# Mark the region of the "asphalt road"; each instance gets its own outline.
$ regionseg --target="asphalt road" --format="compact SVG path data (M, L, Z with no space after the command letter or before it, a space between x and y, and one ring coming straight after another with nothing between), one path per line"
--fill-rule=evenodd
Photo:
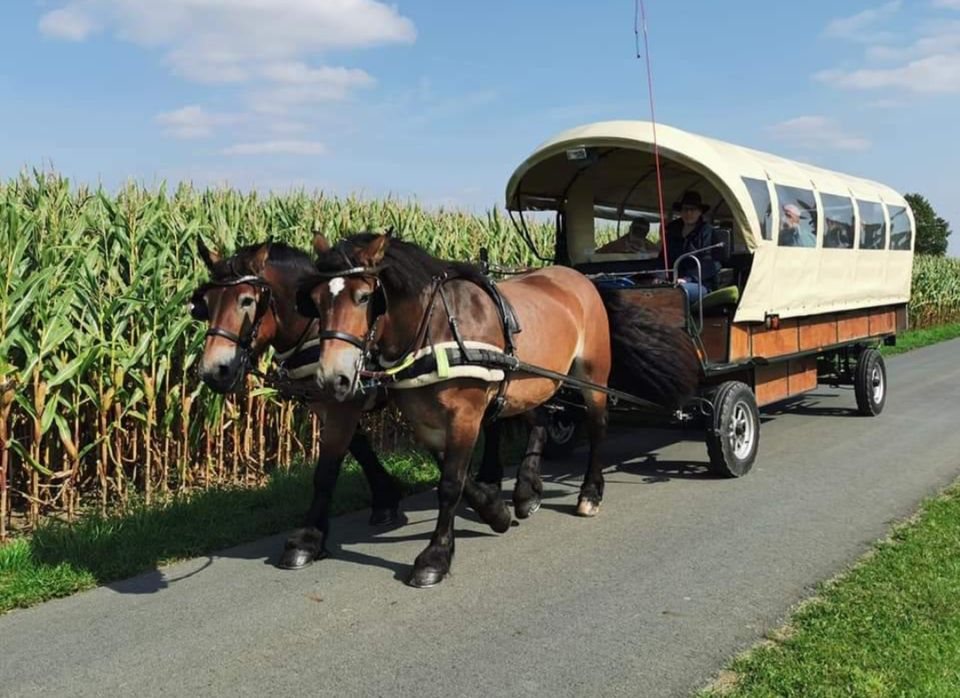
M601 515L589 521L573 516L584 453L546 468L548 498L536 516L498 537L468 518L460 518L455 573L437 588L416 591L400 582L434 526L433 493L407 499L408 526L372 534L362 512L335 520L336 556L298 573L273 567L282 537L266 539L0 618L0 696L182 695L439 696L690 695L733 655L776 627L795 603L810 595L814 584L843 569L921 500L960 475L960 340L890 359L888 406L878 419L855 416L852 390L822 388L795 406L765 412L758 465L744 480L719 480L704 474L705 449L697 433L619 431L609 443L607 487Z

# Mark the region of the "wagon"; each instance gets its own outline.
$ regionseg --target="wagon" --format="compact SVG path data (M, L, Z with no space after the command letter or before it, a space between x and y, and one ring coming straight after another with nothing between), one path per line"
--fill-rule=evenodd
M887 186L668 127L639 121L611 121L566 130L537 148L514 172L506 188L506 206L518 231L543 261L570 266L656 314L662 322L686 328L701 360L699 394L676 415L680 420L702 418L711 470L733 478L748 473L756 459L760 425L758 409L809 392L822 383L853 386L859 414L873 416L883 411L887 389L886 369L877 345L895 343L896 334L907 327L915 224L909 205L900 194ZM715 290L690 299L676 283L678 263L658 273L657 241L663 201L669 206L687 192L697 192L708 206L716 246L711 255L719 264ZM635 252L608 252L607 242L625 233L630 222L640 217L651 221L652 242ZM551 212L557 222L553 249L538 249L528 229L527 218ZM556 411L549 434L556 444L572 437L575 425L570 412ZM630 405L613 399L611 409L629 409Z

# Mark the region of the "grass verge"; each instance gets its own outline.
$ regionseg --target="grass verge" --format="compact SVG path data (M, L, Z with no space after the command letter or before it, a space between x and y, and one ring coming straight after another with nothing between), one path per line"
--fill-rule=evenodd
M312 467L296 466L285 472L276 471L263 488L216 488L172 499L162 505L136 506L120 514L104 516L92 514L71 525L53 523L42 526L29 538L21 538L0 546L0 613L141 573L176 560L196 556L299 526L312 494ZM417 452L384 454L383 463L408 494L434 484L439 474L432 460ZM369 488L358 464L350 459L344 465L334 494L333 511L335 515L369 506Z
M960 337L960 322L923 329L909 330L897 335L897 346L884 346L881 351L884 355L889 356L900 354L918 348Z
M700 697L732 697L906 696L953 697L960 695L960 492L960 485L955 485L940 496L926 502L917 516L896 528L851 570L822 586L819 595L796 611L787 627L775 632L775 637L738 658Z

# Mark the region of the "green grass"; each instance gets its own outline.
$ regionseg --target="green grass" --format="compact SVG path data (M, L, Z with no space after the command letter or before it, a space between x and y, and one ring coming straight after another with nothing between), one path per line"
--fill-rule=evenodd
M738 659L713 687L704 690L702 696L764 697L877 696L914 696L954 698L960 694L960 485L956 485L942 495L927 502L912 521L898 527L851 571L823 585L819 596L796 611L788 626L776 633L778 640L765 643Z
M163 505L134 507L120 515L102 516L94 513L70 525L46 522L28 539L18 539L0 547L0 613L26 606L147 571L176 560L195 556L299 526L310 501L312 490L312 467L296 466L285 472L275 472L265 487L255 489L234 487L207 490L173 499ZM394 453L384 457L384 464L408 493L423 489L435 483L438 472L432 460L416 452ZM346 462L335 491L333 509L336 515L369 506L369 489L357 463Z
M960 322L916 330L909 330L898 335L896 346L886 346L882 348L882 354L889 356L899 354L918 348L960 337Z

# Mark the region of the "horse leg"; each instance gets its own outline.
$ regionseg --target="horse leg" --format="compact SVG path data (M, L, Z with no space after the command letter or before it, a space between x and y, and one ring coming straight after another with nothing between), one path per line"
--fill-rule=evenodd
M526 519L540 508L543 489L542 480L540 474L540 466L543 450L546 440L546 411L542 408L538 408L524 415L529 424L530 430L525 454L518 469L516 483L513 496L514 508L517 518Z
M440 464L441 474L438 486L438 516L435 530L428 546L417 556L408 584L420 588L433 586L441 582L449 571L455 549L454 524L457 507L468 482L468 470L471 456L477 440L482 418L482 408L474 410L467 409L456 409L449 417L442 460Z
M371 493L371 515L369 521L370 526L383 526L392 525L400 521L399 504L402 494L396 481L384 468L373 449L368 438L361 430L357 429L354 434L349 444L349 452L357 461L360 465L369 485Z
M586 422L589 444L588 467L580 492L577 510L578 515L588 517L594 516L598 513L603 494L604 484L602 465L599 456L599 446L606 434L607 422L607 397L604 393L584 390L583 395L586 404L587 416Z
M344 405L326 412L322 433L323 443L313 477L314 491L311 505L306 515L304 527L294 532L287 540L279 563L280 567L288 569L300 569L317 560L327 557L326 540L329 530L329 512L332 495L349 442L357 427L361 409Z
M484 451L479 471L476 478L476 482L494 485L499 489L502 485L503 471L500 454L501 421L494 421L485 423L483 428L484 438Z

